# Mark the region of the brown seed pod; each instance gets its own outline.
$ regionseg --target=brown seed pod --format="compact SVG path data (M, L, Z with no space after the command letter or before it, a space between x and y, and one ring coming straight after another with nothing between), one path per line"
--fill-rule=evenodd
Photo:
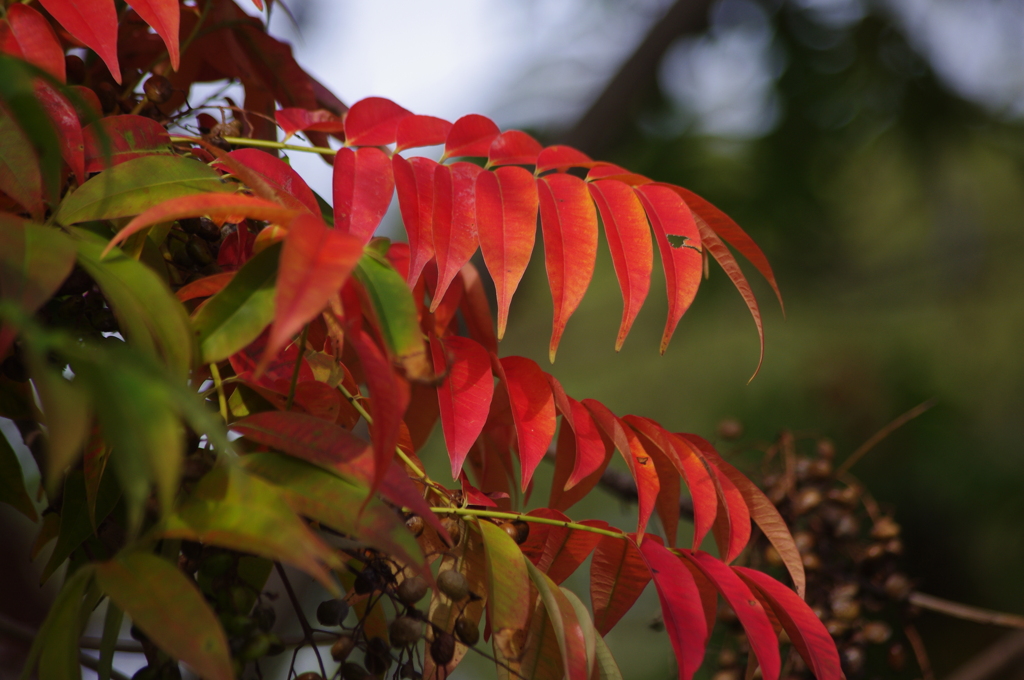
M297 676L296 680L323 680L322 676L315 672L310 671L301 674Z
M821 491L816 488L806 488L801 490L794 499L792 504L793 512L798 515L802 515L820 505L823 499Z
M414 536L418 538L424 532L425 523L422 517L418 515L411 515L406 521L406 526Z
M468 581L462 573L454 569L450 569L445 571L440 572L437 579L437 585L439 590L450 598L454 602L460 601L467 597L469 593L469 586Z
M479 639L479 629L477 624L467 617L463 615L456 620L455 627L455 634L461 642L469 646L475 645Z
M402 648L411 646L415 644L423 637L425 622L409 616L399 616L392 621L389 627L389 637L392 644L396 647Z
M826 438L822 438L817 441L815 449L816 454L821 458L830 460L834 458L836 452L835 450L835 446L831 439Z
M802 562L806 570L815 571L821 569L822 565L822 562L819 556L815 553L807 553L802 556Z
M856 486L848 486L840 489L830 489L827 495L828 499L852 507L858 503L862 492L860 488Z
M406 579L397 587L396 594L400 601L409 606L413 606L425 596L428 590L428 586L426 580L422 577L417 575Z
M832 604L832 609L835 616L840 619L848 622L854 620L860 615L861 609L859 602L853 599L844 599L835 600Z
M439 666L445 666L454 658L455 646L455 637L450 633L441 631L437 633L430 646L430 651L431 657L435 664Z
M143 90L147 99L156 104L162 104L168 101L173 94L173 87L170 81L166 77L157 74L152 76L146 80L143 86Z
M511 538L518 543L517 539L518 535L518 531L516 527L510 522L500 525L504 532Z
M889 517L882 517L873 526L871 532L871 536L876 539L884 541L892 539L898 538L901 530L900 525Z
M442 524L449 534L454 545L458 545L460 543L462 532L461 522L457 518L449 517L442 520Z
M898 572L890 575L886 580L884 584L884 590L889 597L895 600L903 600L910 596L912 589L912 584L906 576Z
M349 633L342 633L332 646L330 652L333 659L338 662L343 662L349 655L356 646L356 642L354 636Z
M798 551L802 554L810 552L815 548L815 537L811 532L805 531L799 531L793 534L793 539Z
M865 623L861 630L861 633L865 641L874 644L882 644L888 641L892 634L892 628L887 624L880 621L870 621Z
M808 471L809 477L816 479L825 479L831 476L833 471L832 465L830 461L825 459L816 459L811 462Z
M512 523L517 531L517 535L513 537L517 544L521 544L525 543L529 536L530 532L530 525L528 522L521 520L514 520Z

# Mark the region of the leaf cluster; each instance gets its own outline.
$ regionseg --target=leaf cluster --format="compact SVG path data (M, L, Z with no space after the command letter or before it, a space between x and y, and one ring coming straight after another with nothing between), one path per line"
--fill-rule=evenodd
M669 306L661 352L696 293L709 256L719 262L740 291L761 331L760 312L728 242L778 287L757 245L721 211L685 189L651 180L567 147L548 147L475 114L450 123L373 97L346 107L296 65L288 49L230 0L132 2L120 13L112 0L45 0L40 10L14 3L0 23L0 252L0 356L4 357L3 415L17 421L43 475L46 499L36 548L56 541L43 578L67 562L65 582L23 670L43 678L78 678L78 635L94 607L108 601L99 675L109 678L122 615L130 616L148 660L145 677L174 677L178 660L211 680L240 676L288 646L314 645L321 675L329 675L316 645L328 637L340 676L446 677L484 632L501 677L621 677L603 638L653 580L682 679L701 666L720 595L739 616L765 679L780 676L779 633L784 630L819 678L840 678L838 655L827 632L803 600L804 566L784 521L764 494L697 435L671 432L643 416L618 416L596 400L571 398L533 359L498 354L514 292L531 258L539 221L554 307L550 360L591 279L602 226L623 296L620 347L648 293L656 241L666 277ZM635 532L563 514L591 491L617 451L637 484L639 508ZM799 594L760 572L733 565L750 539L753 520L780 554ZM316 195L276 151L285 148L321 153L334 166L332 204ZM333 595L316 631L305 618L282 564L305 572ZM17 459L5 440L0 452L2 499L37 520ZM303 628L303 639L285 644L274 632L271 575L275 567ZM418 453L439 419L456 488L427 477ZM190 87L205 80L239 82L245 106L190 103ZM524 513L535 469L552 450L556 478L547 506ZM395 193L409 243L373 237ZM693 498L695 538L688 548L675 545L683 483ZM591 555L590 608L560 584ZM480 271L469 261L479 247L497 295L496 328ZM287 137L302 133L313 147L276 142L278 126ZM441 145L440 161L403 152ZM84 61L66 51L79 43L93 50ZM700 550L712 533L720 558ZM656 513L665 537L647 530Z

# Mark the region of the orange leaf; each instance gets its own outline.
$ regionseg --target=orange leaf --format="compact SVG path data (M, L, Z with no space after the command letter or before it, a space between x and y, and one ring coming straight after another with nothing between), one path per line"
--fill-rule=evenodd
M453 157L467 156L487 157L492 141L500 134L500 130L494 122L483 116L476 114L469 114L458 119L450 130L445 141L445 148L442 160Z
M492 142L489 150L487 167L492 167L502 165L535 165L542 148L541 144L527 133L516 130L510 130L498 135Z
M641 553L633 541L604 535L595 549L591 563L590 592L595 626L600 635L606 635L637 600L651 579L651 574Z
M379 97L371 97L360 100L351 106L344 119L346 145L374 147L391 144L396 141L397 127L402 119L413 114L390 100Z
M6 17L9 24L11 33L20 53L16 55L46 71L63 83L66 79L65 60L64 53L59 40L51 25L38 11L27 5L13 2L7 9Z
M337 294L362 255L362 245L357 239L338 230L328 228L321 219L309 214L301 214L292 220L280 255L275 297L275 316L261 364L261 368L280 351L301 328L323 310L331 296Z

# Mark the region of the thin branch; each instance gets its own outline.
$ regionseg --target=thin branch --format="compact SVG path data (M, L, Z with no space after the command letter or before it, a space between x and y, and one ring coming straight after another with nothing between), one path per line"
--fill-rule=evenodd
M306 324L303 328L298 345L297 357L294 366L286 402L285 410L290 411L294 402L299 374L304 356L305 348L308 335L309 324Z
M327 676L323 662L319 649L314 639L314 632L308 621L287 575L283 567L280 562L275 562L275 566L285 588L297 617L302 628L305 640L312 648L317 658L321 673L321 677L327 678Z
M878 431L848 457L836 471L837 475L847 472L856 462L898 428L932 408L937 402L937 398L931 398L906 412L895 419Z
M626 538L625 533L607 530L577 523L548 518L532 516L522 513L494 511L471 508L439 507L431 507L431 511L437 514L453 514L466 516L513 520L521 520L526 522L551 525L577 530L586 531L597 534L619 538Z
M707 28L711 0L677 0L661 19L654 24L641 43L610 80L603 91L573 127L561 136L559 142L573 146L593 156L612 144L626 123L638 99L656 86L657 69L666 51L679 36L701 32Z
M293 145L275 141L229 136L220 137L227 143L240 146L247 146L269 148L293 151L313 153L332 156L336 155L337 151L328 147L307 146ZM171 143L192 143L199 138L184 136L171 136Z
M1024 632L1017 632L1006 635L953 671L945 680L988 680L996 677L1015 667L1024 659Z
M922 674L923 680L935 680L935 676L923 640L920 635L915 626L908 624L904 626L904 633L910 643L913 650Z
M909 597L910 603L921 608L926 609L973 622L1012 628L1024 629L1024 616L995 611L968 605L956 602L919 592L913 592Z

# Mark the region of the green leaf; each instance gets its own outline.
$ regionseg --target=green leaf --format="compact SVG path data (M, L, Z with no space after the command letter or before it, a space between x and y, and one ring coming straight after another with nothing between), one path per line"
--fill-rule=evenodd
M124 612L111 601L108 601L100 647L100 654L97 670L98 680L110 680L114 654L124 616Z
M274 319L274 299L278 260L281 252L281 244L274 244L257 254L243 266L223 289L207 301L197 312L191 322L197 338L203 363L214 363L227 358L250 344Z
M514 540L500 526L488 521L480 521L479 525L483 536L486 556L488 597L487 613L495 647L505 658L521 658L526 640L532 601L523 595L530 592L530 578L525 566L522 552Z
M158 646L169 655L186 663L199 675L210 680L233 680L233 671L226 637L215 615L194 583L173 565L161 558L147 553L130 552L120 554L113 560L95 565L97 583L116 606L124 610L138 627Z
M4 435L0 434L0 502L11 505L34 523L39 519L36 509L26 488L22 470L16 453Z
M83 473L76 470L69 473L65 480L60 518L60 529L55 546L48 561L41 574L41 582L45 582L68 558L85 541L95 533L88 513L82 511L86 506L87 498ZM120 497L120 489L108 478L105 483L101 484L96 506L96 519L98 523L107 517L116 505Z
M42 193L42 180L38 159L29 138L4 106L0 103L0 190L20 205L37 219L42 219L45 210Z
M54 294L71 271L75 258L75 243L59 230L40 226L6 213L0 213L0 296L18 304L26 314L32 314ZM0 331L0 357L4 354L14 336L10 329L3 327Z
M47 430L47 460L44 480L47 491L52 497L56 497L57 485L63 477L65 469L76 461L82 449L83 444L90 431L91 417L87 395L80 381L69 381L62 375L62 371L48 362L45 356L32 345L27 345L26 357L34 385L38 393Z
M65 583L34 640L21 676L21 680L28 680L38 661L37 680L81 680L78 643L82 628L82 599L94 575L92 567L88 566L76 571Z
M285 501L298 513L391 555L410 565L425 567L425 559L418 543L392 508L375 497L367 501L369 491L366 487L351 483L314 465L291 457L273 453L254 453L241 458L240 463L246 470L260 476L278 486Z
M537 588L546 609L553 628L563 662L563 672L568 680L588 680L589 674L585 636L576 616L573 606L560 589L549 577L534 566L524 555L522 559L534 584Z
M595 639L596 645L596 651L595 664L597 668L597 680L623 680L623 677L603 637L598 634Z
M218 173L202 162L188 157L155 155L140 157L121 163L98 174L63 199L54 218L62 225L70 225L85 221L110 219L137 215L166 200L199 193L233 192L237 185L222 182Z
M333 550L308 528L290 507L279 489L233 465L224 465L209 472L199 481L191 497L174 513L167 517L159 534L165 537L186 539L256 554L271 560L287 562L316 578L332 593L340 592L324 565L339 569L342 563Z
M410 379L425 378L431 375L431 369L427 357L427 351L418 319L416 304L406 281L382 256L371 249L367 249L357 265L354 274L369 301L376 322L391 358L402 365Z
M106 242L100 237L82 229L72 229L73 234L78 237L78 261L99 286L111 306L127 341L158 357L162 356L176 378L184 380L192 366L194 343L185 311L164 282L149 268L117 251L106 258L99 257Z

